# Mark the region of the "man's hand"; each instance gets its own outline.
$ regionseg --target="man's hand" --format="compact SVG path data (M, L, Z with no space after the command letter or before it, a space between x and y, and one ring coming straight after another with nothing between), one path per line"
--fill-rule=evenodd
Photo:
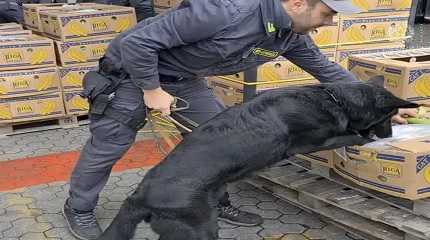
M174 97L159 87L155 89L151 90L143 90L144 94L144 101L146 106L151 109L161 111L162 116L165 116L170 115L170 111L171 105L174 101Z
M392 117L392 121L399 124L407 124L407 120L404 118L409 117L417 117L418 109L414 108L410 108L406 109L399 109L399 110L398 114Z

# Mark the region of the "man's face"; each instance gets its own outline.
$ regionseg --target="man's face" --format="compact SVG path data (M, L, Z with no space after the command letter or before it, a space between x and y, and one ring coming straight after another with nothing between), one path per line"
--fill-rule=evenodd
M285 9L292 19L293 25L293 31L302 34L306 34L311 31L319 27L332 24L333 22L333 18L336 13L321 1L317 3L313 6L310 6L307 0L288 0L283 2L283 4Z

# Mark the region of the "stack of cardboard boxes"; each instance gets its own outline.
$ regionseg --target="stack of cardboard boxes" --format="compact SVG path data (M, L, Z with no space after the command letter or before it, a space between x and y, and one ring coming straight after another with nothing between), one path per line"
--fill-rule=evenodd
M66 114L71 114L75 115L86 114L89 108L87 101L78 95L82 89L82 80L85 74L89 71L97 68L99 59L104 55L110 41L117 35L127 30L136 25L136 19L135 12L133 8L88 3L90 4L66 6L31 4L25 5L25 12L37 12L37 16L31 19L37 19L38 26L36 26L38 30L42 30L42 34L54 40L55 44L60 80L63 92ZM25 18L31 14L24 14ZM27 22L34 21L29 19Z
M362 10L363 13L351 15L339 15L339 31L336 61L344 67L347 68L348 57L355 54L374 53L376 52L397 50L405 48L404 40L406 36L410 10L412 2L411 0L353 0L354 4Z
M60 84L57 72L53 41L50 39L31 34L31 31L23 30L21 25L11 23L0 25L0 124L4 124L29 121L64 116L64 110Z
M348 57L352 55L404 49L405 45L404 41L406 37L411 1L391 0L355 0L354 3L364 11L360 14L348 15L336 15L333 20L333 25L322 27L310 33L311 37L321 50L330 60L335 61L347 69ZM278 57L274 61L264 64L258 68L257 87L257 91L262 91L266 89L299 85L304 85L317 83L317 81L302 69L282 57ZM246 84L243 77L244 73L233 74L235 75L211 77L209 83L215 91L224 101L229 106L242 102L243 98L243 88Z
M79 94L82 89L82 81L85 74L89 71L97 69L99 60L104 54L111 40L117 35L127 30L136 25L136 19L135 12L133 8L124 7L91 3L74 4L24 4L24 24L27 29L31 29L35 34L42 35L54 41L55 48L51 52L56 58L56 62L58 66L57 71L62 94L64 101L65 113L68 115L78 115L87 114L89 106L85 99L81 98Z
M87 114L89 107L87 101L78 95L82 89L82 81L85 74L89 71L97 69L99 59L104 55L110 41L117 35L136 25L136 16L133 8L89 3L72 5L56 4L24 4L24 27L30 30L23 30L23 26L13 23L4 24L0 25L0 124L18 123L50 118L55 118L67 115L78 115Z

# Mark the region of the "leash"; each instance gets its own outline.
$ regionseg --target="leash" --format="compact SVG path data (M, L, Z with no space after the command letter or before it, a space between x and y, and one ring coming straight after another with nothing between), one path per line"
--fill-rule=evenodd
M149 125L150 131L153 135L156 142L157 148L166 156L168 155L168 151L164 150L163 143L163 139L169 147L169 148L173 149L176 145L171 139L171 137L175 138L178 142L182 139L177 136L182 133L177 129L179 128L183 130L188 133L192 133L192 129L182 124L173 117L169 115L167 116L162 116L160 111L156 110L151 110L148 108L146 108L147 121ZM194 128L198 128L199 124L184 116L183 114L179 113L180 111L187 112L194 112L192 111L187 111L190 107L189 102L182 98L178 97L174 97L174 101L171 106L171 113L179 118ZM182 102L184 106L178 108L178 102Z

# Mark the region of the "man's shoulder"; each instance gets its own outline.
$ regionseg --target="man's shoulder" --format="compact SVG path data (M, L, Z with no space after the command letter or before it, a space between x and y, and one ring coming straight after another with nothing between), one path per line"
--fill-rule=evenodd
M243 12L255 11L259 6L261 1L267 1L265 0L188 0L189 5L190 4L201 4L205 5L206 4L211 4L219 6L228 6L233 7L238 10L238 11ZM186 3L185 6L187 5Z

